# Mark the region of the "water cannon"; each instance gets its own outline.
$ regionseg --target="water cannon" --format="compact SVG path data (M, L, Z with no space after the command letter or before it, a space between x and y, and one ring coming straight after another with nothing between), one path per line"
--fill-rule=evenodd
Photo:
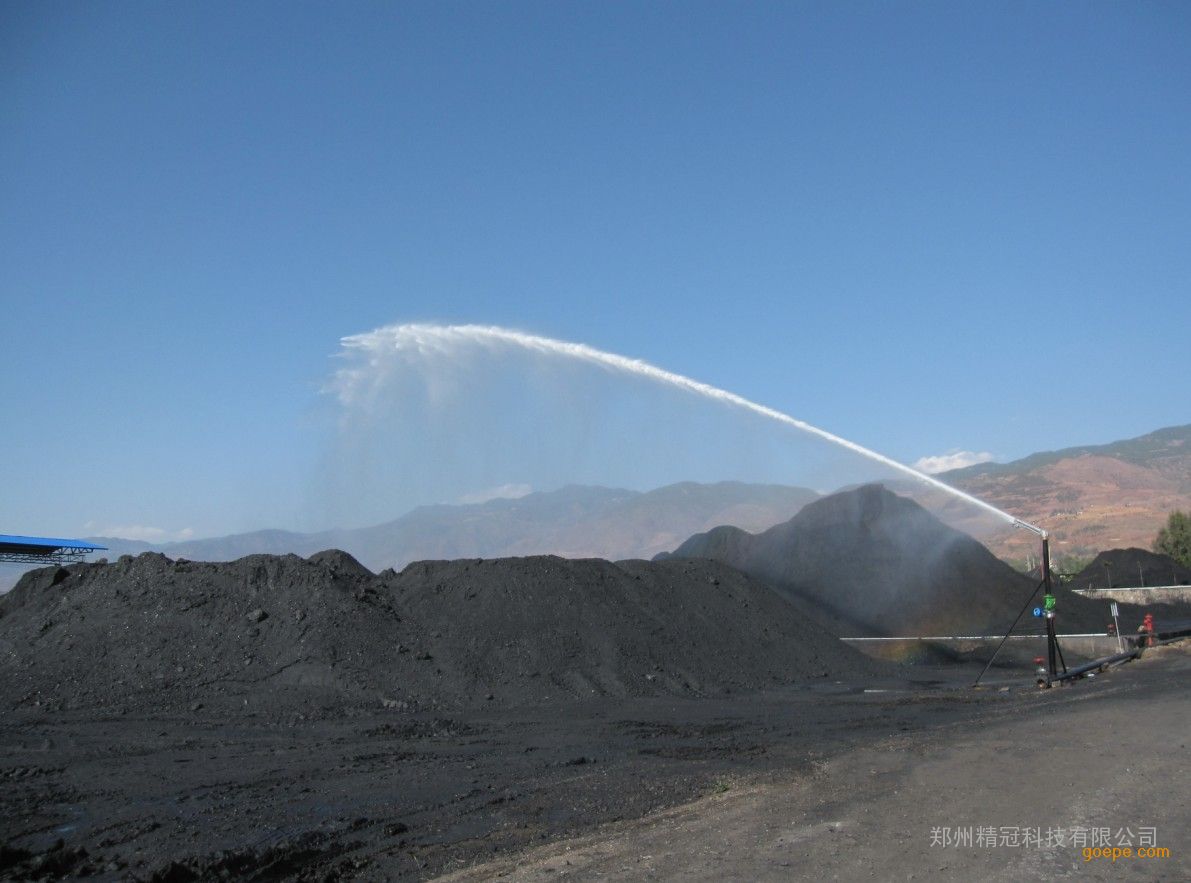
M1021 528L1034 533L1040 537L1045 542L1048 540L1049 536L1047 531L1037 526L1014 517L1012 524L1014 528Z
M1041 580L1032 593L981 673L976 680L977 685L993 662L1025 611L1031 607L1039 589L1045 590L1043 604L1034 608L1034 616L1044 618L1047 641L1047 656L1035 658L1039 686L1049 687L1055 682L1068 676L1068 670L1058 643L1055 624L1057 600L1054 594L1054 584L1050 560L1049 533L1041 527L1011 516L1011 526L1026 530L1038 536L1041 541ZM1061 676L1058 669L1061 664L1062 670Z
M1050 558L1049 535L1046 530L1020 519L1013 518L1013 526L1027 530L1037 535L1041 540L1041 564L1042 578L1039 588L1044 589L1044 603L1042 609L1046 624L1048 648L1046 678L1045 686L1049 686L1058 676L1057 663L1061 662L1064 676L1067 672L1067 668L1062 658L1058 644L1055 625L1056 607Z

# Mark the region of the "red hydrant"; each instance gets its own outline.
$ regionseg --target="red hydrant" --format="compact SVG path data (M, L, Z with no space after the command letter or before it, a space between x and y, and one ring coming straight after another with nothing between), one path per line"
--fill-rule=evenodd
M1143 616L1143 621L1138 630L1144 634L1144 646L1148 647L1152 647L1154 643L1153 635L1154 629L1153 614L1148 612Z

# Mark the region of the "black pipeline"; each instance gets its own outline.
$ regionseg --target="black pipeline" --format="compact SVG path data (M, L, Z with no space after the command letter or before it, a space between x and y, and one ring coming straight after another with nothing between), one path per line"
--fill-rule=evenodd
M1083 676L1087 673L1096 670L1105 670L1111 665L1139 657L1143 651L1140 647L1130 651L1126 651L1096 660L1070 669L1061 674L1048 679L1038 678L1038 686L1047 686Z

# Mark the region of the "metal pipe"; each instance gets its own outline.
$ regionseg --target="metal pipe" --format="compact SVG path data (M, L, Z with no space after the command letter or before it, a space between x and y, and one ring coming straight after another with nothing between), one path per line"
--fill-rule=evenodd
M1042 536L1042 563L1041 561L1043 583L1047 594L1053 594L1053 585L1049 549L1049 538L1043 531Z
M1043 531L1042 536L1042 579L1045 595L1045 613L1048 643L1048 680L1054 681L1057 674L1056 656L1057 646L1057 641L1055 633L1055 619L1052 578L1050 567L1049 542L1048 536Z
M1182 628L1178 629L1172 629L1160 632L1155 632L1152 636L1156 644L1165 643L1184 639L1191 636L1191 628Z
M1140 648L1131 651L1127 651L1099 659L1071 669L1063 674L1051 679L1052 683L1065 681L1082 675L1090 671L1130 659L1136 658L1141 652Z
M1014 517L1013 523L1013 527L1021 528L1032 532L1038 535L1045 541L1048 537L1048 532L1037 526Z

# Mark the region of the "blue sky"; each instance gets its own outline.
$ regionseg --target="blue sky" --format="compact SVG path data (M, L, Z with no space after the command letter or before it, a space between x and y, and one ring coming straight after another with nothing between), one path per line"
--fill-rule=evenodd
M0 4L0 372L4 430L0 435L0 527L11 533L79 534L125 526L144 536L204 535L268 526L314 528L355 519L319 498L320 470L340 449L328 441L325 384L342 337L399 321L504 324L641 358L780 409L907 462L962 449L1013 458L1038 450L1128 437L1187 420L1191 263L1191 10L1183 3L352 3L5 3ZM697 478L738 477L731 458L700 464ZM493 474L493 483L543 485L536 475ZM417 501L394 494L393 517Z

